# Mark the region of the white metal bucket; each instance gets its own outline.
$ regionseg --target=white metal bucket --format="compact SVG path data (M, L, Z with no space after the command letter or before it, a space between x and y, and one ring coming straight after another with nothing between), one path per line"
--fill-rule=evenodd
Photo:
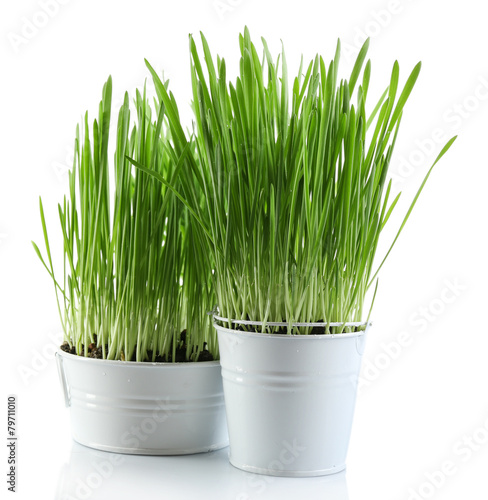
M246 471L271 475L299 477L326 475L344 470L356 399L357 385L366 335L366 331L352 333L317 335L287 335L250 333L228 329L215 323L218 335L230 444L230 464Z
M59 373L64 393L66 406L70 408L72 436L79 443L100 450L133 454L156 455L182 455L216 450L228 446L228 440L220 365L218 361L190 363L145 363L101 360L72 355L59 350L56 355Z

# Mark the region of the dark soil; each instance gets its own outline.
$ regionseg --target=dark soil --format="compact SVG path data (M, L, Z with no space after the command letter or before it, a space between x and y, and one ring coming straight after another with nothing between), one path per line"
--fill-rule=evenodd
M338 327L330 327L326 329L325 323L324 326L304 327L295 327L293 334L298 335L307 333L311 335L319 335L340 333ZM256 333L262 333L262 330L260 326L236 324L234 330ZM264 333L271 334L288 334L288 326L267 326ZM361 330L363 328L357 327L350 327L350 331L355 333ZM323 319L322 320L314 321L314 323L324 323ZM286 320L282 321L286 323Z
M175 352L175 362L187 362L186 357L187 348L186 339L186 329L180 335ZM88 357L98 359L103 359L103 350L101 345L97 345L97 339L95 334L94 338L95 342L88 344ZM85 356L85 346L83 345L80 353L77 353L76 346L70 346L68 342L65 341L60 347L62 351L75 355ZM208 351L206 342L204 345L204 349L200 351L197 362L206 361L213 361L213 355ZM171 347L167 356L165 355L156 354L154 362L173 362L173 348ZM148 350L142 362L153 362L153 356L154 352L152 350ZM136 361L136 353L134 352L130 361ZM105 348L105 352L108 352L108 346L106 343Z

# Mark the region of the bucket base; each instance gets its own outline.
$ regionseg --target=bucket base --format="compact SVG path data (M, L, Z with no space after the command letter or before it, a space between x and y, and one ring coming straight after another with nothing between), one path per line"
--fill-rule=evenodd
M312 477L332 475L344 471L347 464L343 464L339 466L327 469L306 471L296 470L289 470L269 469L257 467L245 464L239 464L233 461L231 457L229 459L230 464L236 468L248 472L264 475L282 477Z
M84 442L81 440L73 437L73 440L82 445L90 448L106 452L134 455L169 456L186 455L210 452L219 450L227 447L229 441L204 447L189 449L170 449L130 448L111 446L90 442Z

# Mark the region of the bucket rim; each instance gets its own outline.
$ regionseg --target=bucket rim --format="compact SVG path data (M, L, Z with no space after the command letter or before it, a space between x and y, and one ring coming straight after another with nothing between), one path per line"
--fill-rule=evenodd
M76 362L89 363L95 363L99 366L126 366L131 368L137 368L148 369L153 368L164 369L184 369L193 368L197 366L201 368L210 368L214 366L220 365L220 360L188 362L150 362L132 361L112 360L93 358L71 354L66 352L59 348L57 348L56 355L61 357L65 360L70 360Z
M216 321L230 321L226 318L222 318L214 314L214 319L213 326L217 331L250 337L259 337L275 339L284 338L296 340L301 339L329 339L329 340L341 338L359 337L365 335L369 330L373 322L357 322L329 323L329 326L365 326L365 330L360 330L356 332L350 332L327 334L309 334L305 335L289 334L275 334L255 332L249 332L232 329L219 325ZM233 324L260 325L264 322L242 320L230 320ZM326 326L326 323L292 323L293 326L306 326L310 327L317 326ZM288 326L288 323L274 322L265 323L270 326Z

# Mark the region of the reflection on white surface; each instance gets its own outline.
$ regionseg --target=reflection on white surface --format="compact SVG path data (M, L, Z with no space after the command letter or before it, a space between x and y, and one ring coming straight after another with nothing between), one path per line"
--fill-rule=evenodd
M124 455L93 450L74 442L67 462L62 466L59 476L56 500L141 499L195 499L230 500L305 499L349 500L345 472L329 476L310 478L287 478L271 477L244 472L231 466L228 461L228 448L211 453L185 456L158 457L150 456Z

